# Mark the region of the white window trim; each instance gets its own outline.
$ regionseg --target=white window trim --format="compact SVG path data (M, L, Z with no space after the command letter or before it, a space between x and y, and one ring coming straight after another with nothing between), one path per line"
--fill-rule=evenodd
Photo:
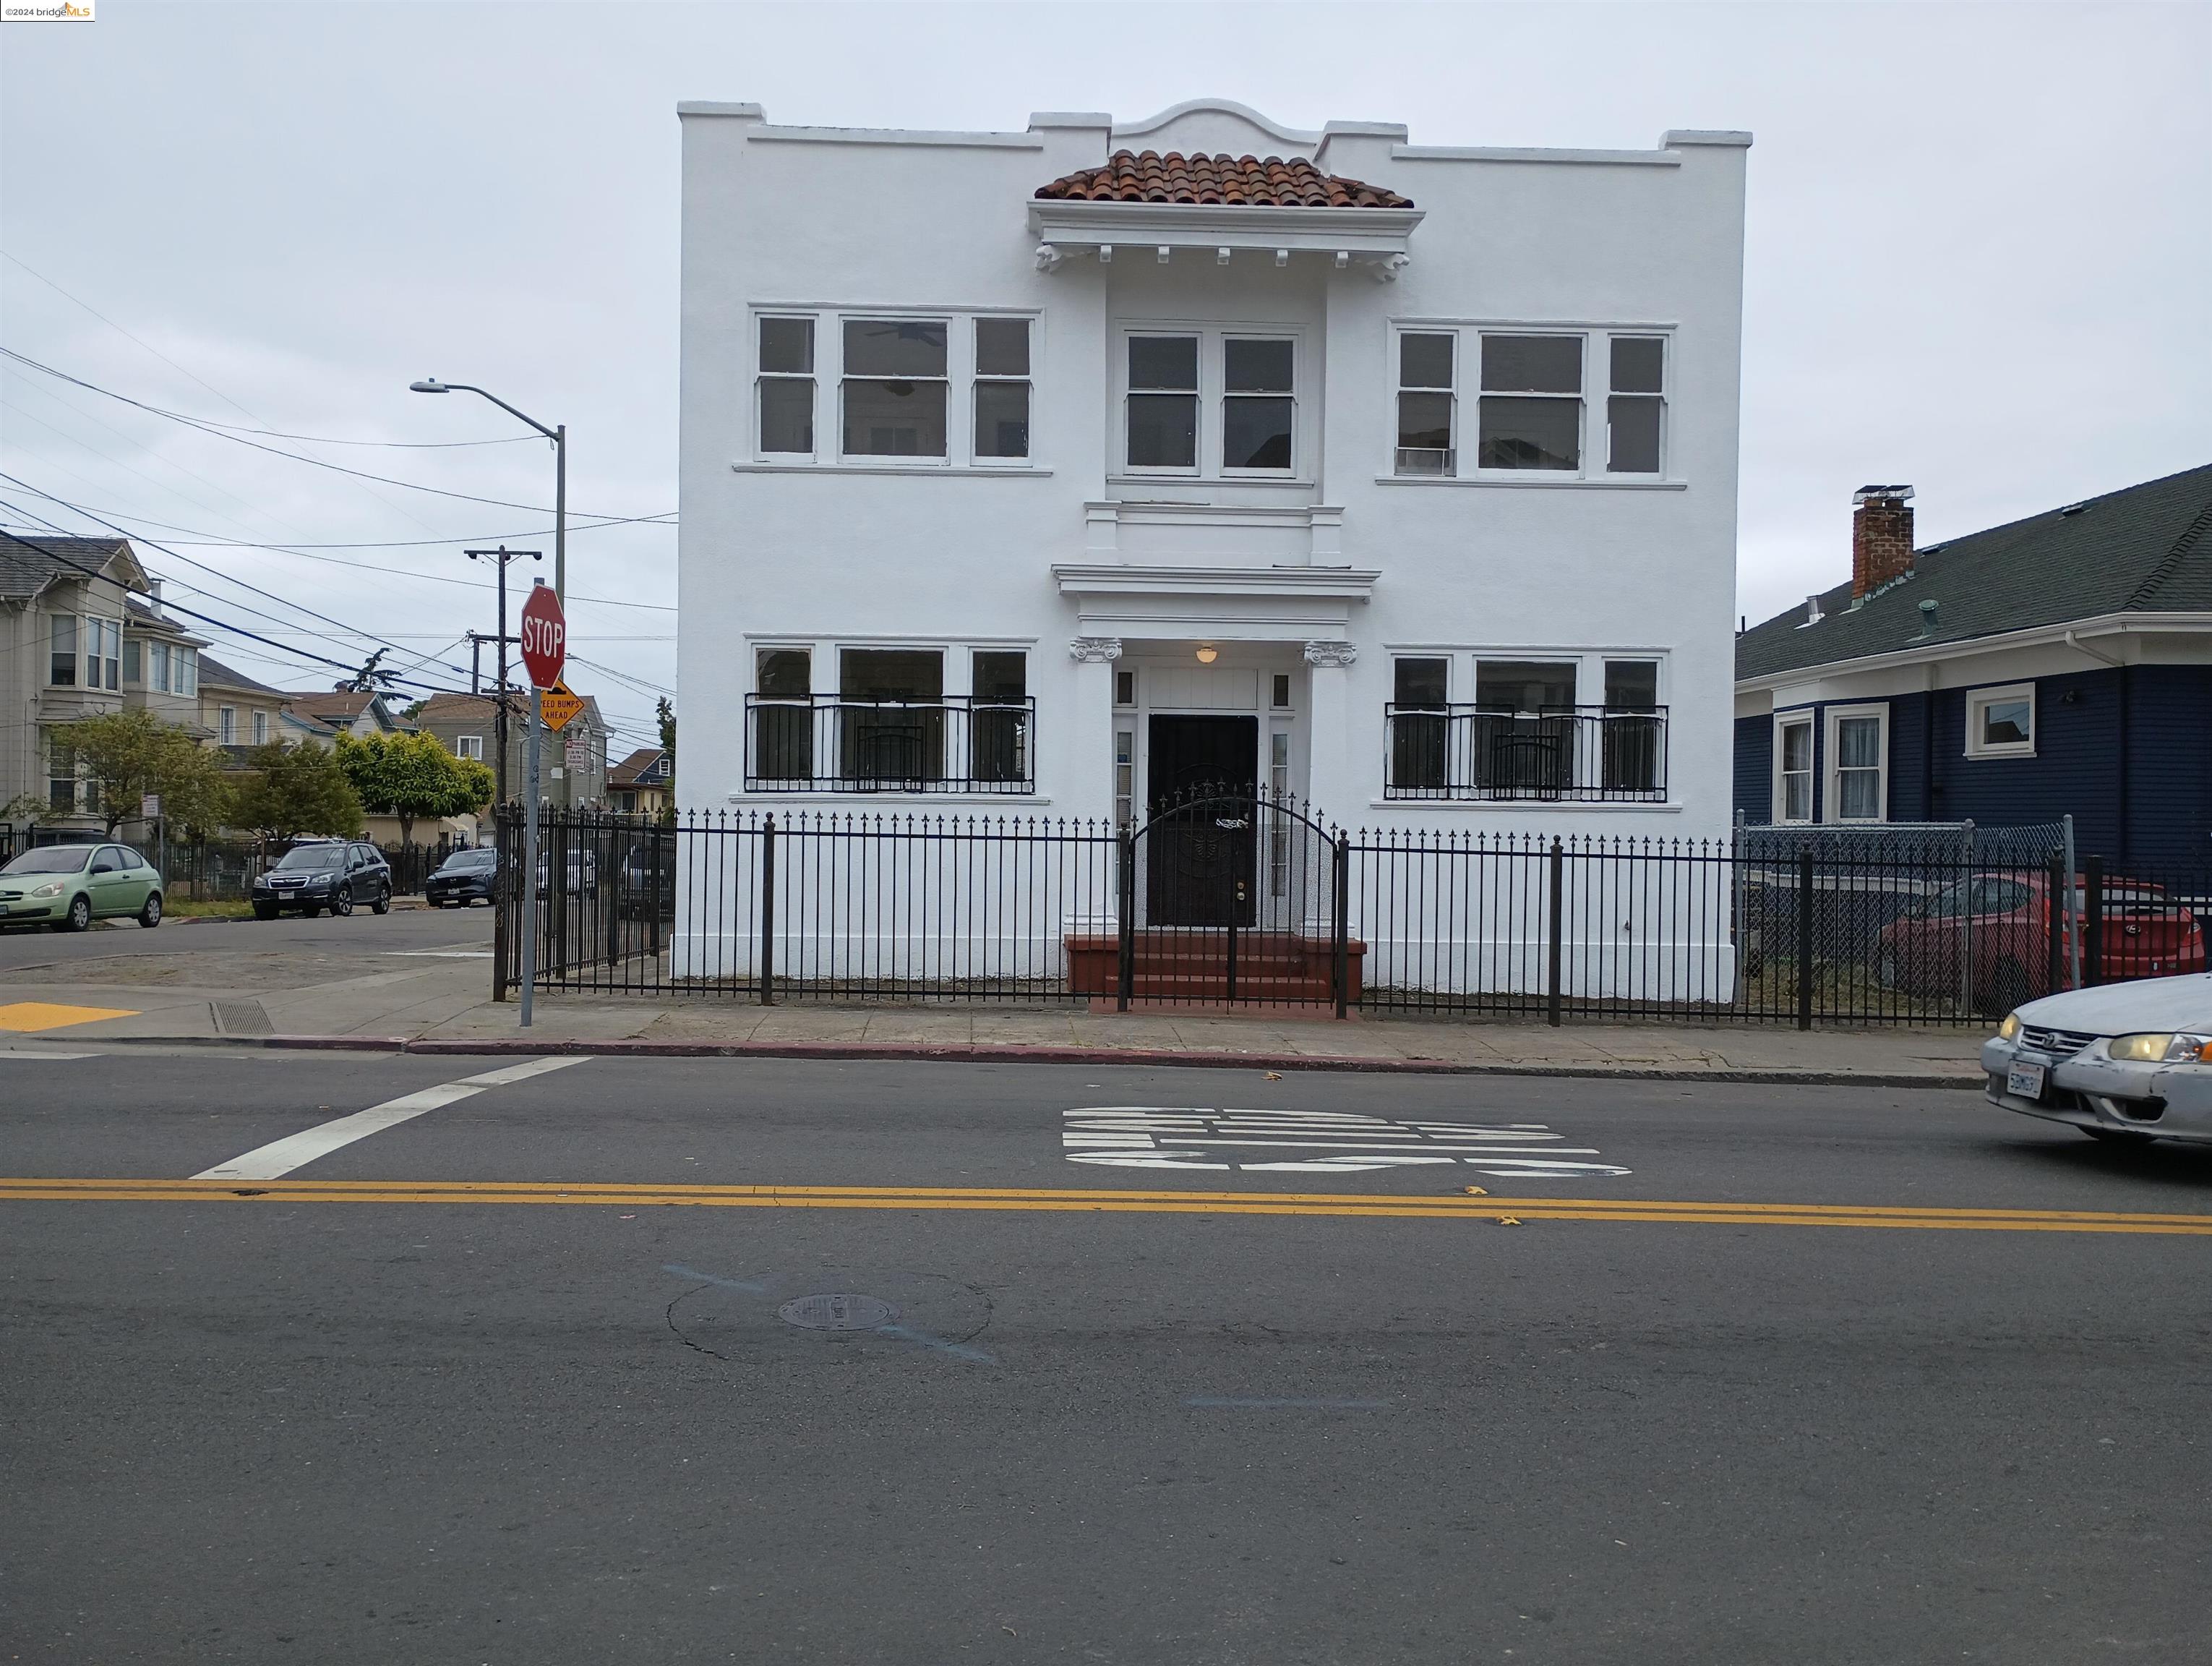
M484 738L480 735L459 735L456 740L456 755L458 758L482 762L483 756Z
M1034 316L1020 313L984 312L968 313L955 320L968 337L970 372L966 383L966 420L969 427L964 440L969 449L969 466L982 471L1030 468L1036 450L1037 404L1036 359L1039 331ZM1027 453L1018 457L988 456L975 449L979 393L985 386L1022 386L1028 390ZM1000 320L1022 321L1028 325L1028 370L1019 376L980 370L980 323Z
M1111 480L1215 480L1241 483L1311 485L1314 474L1313 402L1308 392L1316 372L1308 328L1298 322L1228 322L1176 319L1125 319L1115 322L1115 359L1112 367L1113 415ZM1132 337L1195 337L1198 340L1196 461L1194 466L1135 466L1127 461L1128 402L1133 392L1128 382L1128 344ZM1219 463L1224 441L1226 389L1224 343L1231 339L1286 340L1292 344L1292 458L1289 469L1230 469Z
M1043 311L1015 307L874 306L814 303L755 303L748 308L746 353L748 450L731 464L735 472L765 473L805 471L937 475L1036 477L1052 473L1039 465L1039 389L1045 377ZM910 458L843 453L843 327L847 320L941 321L947 325L945 455ZM977 456L974 449L975 319L1024 319L1030 324L1030 456L1013 459ZM770 452L761 449L760 385L765 375L797 379L794 373L763 372L760 364L760 323L763 319L806 319L814 324L814 451L811 453ZM1023 380L993 376L988 380Z
M1771 749L1771 821L1778 825L1812 825L1819 775L1813 758L1808 756L1807 775L1807 816L1802 819L1790 818L1786 812L1786 799L1784 730L1802 726L1808 732L1809 752L1814 728L1814 714L1809 708L1774 713Z
M1821 772L1825 790L1819 820L1825 824L1872 825L1885 824L1888 821L1890 705L1886 702L1848 705L1831 705L1826 708L1824 722L1825 757ZM1879 808L1874 818L1843 818L1838 812L1841 773L1838 739L1840 724L1844 719L1875 718L1879 722Z
M1971 689L1967 694L1965 743L1965 757L1978 759L2029 757L2036 756L2037 740L2036 686L2032 681L2016 684ZM2016 743L1990 743L1982 739L1985 712L1990 705L2025 700L2029 708L2028 739Z
M1488 319L1429 319L1411 317L1391 320L1386 344L1390 357L1383 374L1389 391L1383 471L1376 476L1377 483L1679 489L1686 483L1674 471L1676 324L1613 320L1545 321ZM1583 342L1577 468L1573 471L1490 469L1479 467L1480 441L1480 346L1483 335L1578 336ZM1454 429L1455 471L1443 475L1403 474L1395 470L1401 337L1407 334L1454 334ZM1611 396L1611 337L1659 338L1662 354L1660 468L1657 473L1613 471L1607 467L1611 439L1607 401ZM1496 397L1568 398L1566 394L1517 395L1503 392Z

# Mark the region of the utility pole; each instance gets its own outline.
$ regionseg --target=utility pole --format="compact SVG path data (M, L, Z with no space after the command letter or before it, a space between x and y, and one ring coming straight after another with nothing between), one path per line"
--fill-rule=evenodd
M495 692L497 801L503 806L508 802L508 710L507 644L515 639L507 632L507 568L512 562L524 558L542 561L542 551L509 550L503 545L495 550L468 550L464 552L471 560L493 560L497 567L497 678Z

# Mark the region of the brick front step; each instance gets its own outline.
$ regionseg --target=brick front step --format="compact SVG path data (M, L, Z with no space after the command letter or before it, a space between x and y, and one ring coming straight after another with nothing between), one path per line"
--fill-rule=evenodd
M1228 999L1230 933L1226 929L1140 930L1133 935L1133 994L1152 1000L1221 1001ZM1326 939L1285 933L1239 930L1236 934L1236 999L1275 1001L1332 1001L1333 944ZM1118 936L1101 933L1066 936L1071 994L1111 996L1118 994L1121 946ZM1347 1000L1357 1002L1362 992L1365 943L1354 939L1346 944Z

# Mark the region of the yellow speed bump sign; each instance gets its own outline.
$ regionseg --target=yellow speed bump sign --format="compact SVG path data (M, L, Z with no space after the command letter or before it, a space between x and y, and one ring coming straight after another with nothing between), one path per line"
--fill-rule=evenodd
M548 729L556 732L562 730L584 709L584 700L569 691L564 680L538 692L539 713L541 720Z

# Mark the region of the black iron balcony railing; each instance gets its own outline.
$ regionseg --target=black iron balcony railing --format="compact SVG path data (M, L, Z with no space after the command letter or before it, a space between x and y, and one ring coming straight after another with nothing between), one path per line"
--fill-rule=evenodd
M749 695L746 698L745 771L747 791L1025 794L1034 793L1035 700L951 696L914 702L851 699L832 695L795 696Z
M1413 706L1386 703L1386 798L1393 800L1474 800L1620 801L1662 801L1667 797L1667 714L1664 708L1626 712L1599 707L1557 708L1530 713L1472 705Z

